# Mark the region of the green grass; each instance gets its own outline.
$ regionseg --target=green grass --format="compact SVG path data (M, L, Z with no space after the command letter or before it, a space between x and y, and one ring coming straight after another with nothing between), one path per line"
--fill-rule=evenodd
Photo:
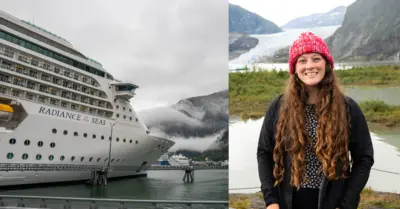
M374 191L370 188L365 188L361 194L361 200L358 209L366 209L370 208L377 209L400 209L400 195L398 194L387 193L377 192ZM265 205L261 191L256 193L246 194L229 194L229 207L237 209L265 209Z
M359 104L359 105L363 112L368 122L374 123L378 123L383 124L388 126L392 126L398 124L400 124L400 105L390 105L386 104L382 101L367 101Z
M263 117L270 101L278 95L282 93L285 87L286 82L290 75L287 71L265 71L258 70L254 71L245 71L241 73L229 73L229 115L239 115L243 120L256 119ZM397 66L381 66L377 67L358 67L347 70L335 70L335 71L343 87L358 85L389 86L400 86L400 68ZM379 101L371 101L359 105L366 109L366 116L368 121L392 125L400 122L400 107L383 104ZM369 107L379 105L385 107L372 112Z

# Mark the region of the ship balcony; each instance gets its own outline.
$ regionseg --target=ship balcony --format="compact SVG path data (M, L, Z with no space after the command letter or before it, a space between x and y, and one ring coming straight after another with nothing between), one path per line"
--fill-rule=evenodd
M131 91L128 90L124 91L117 91L115 95L116 97L120 97L128 100L134 97L135 95L134 91Z

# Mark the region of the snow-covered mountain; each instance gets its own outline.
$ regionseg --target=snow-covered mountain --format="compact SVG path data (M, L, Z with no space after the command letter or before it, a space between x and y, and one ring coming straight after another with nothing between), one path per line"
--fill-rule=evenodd
M326 13L319 13L313 14L306 16L297 18L290 21L286 24L281 27L285 29L292 28L308 28L315 27L330 26L341 25L344 19L344 18L346 11L346 7L344 6L339 6L330 11Z

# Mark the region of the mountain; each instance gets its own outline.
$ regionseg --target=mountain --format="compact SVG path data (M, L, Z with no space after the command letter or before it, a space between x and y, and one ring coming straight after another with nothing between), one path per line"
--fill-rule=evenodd
M168 138L175 138L187 140L198 140L194 144L183 146L178 146L185 148L180 148L175 152L182 153L187 156L195 156L199 155L208 156L212 154L219 159L224 158L224 160L228 158L228 118L228 90L223 90L212 94L184 99L179 101L175 104L168 107L160 107L142 111L139 114L150 131L149 133L160 132ZM202 139L207 137L213 139L214 143L210 145L205 149L197 149L192 146L198 146L202 143Z
M227 128L228 126L228 90L217 92L209 95L194 97L184 99L169 107L161 107L143 111L140 114L143 120L151 132L152 129L159 130L169 136L177 136L185 138L194 137L203 137L215 134Z
M325 40L335 61L343 62L360 61L400 61L400 17L397 15L400 14L400 1L396 0L387 0L383 1L369 0L358 0L346 8L346 13L342 25L330 36ZM269 62L277 62L286 63L288 60L289 45L276 51L272 57L265 57L260 61Z
M338 60L355 61L389 60L399 60L400 48L400 0L387 0L383 1L369 0L358 0L347 8L347 11L342 26L336 30L334 34L326 40L328 45L330 48L334 58Z
M239 6L231 4L229 4L229 33L233 32L249 34L270 34L275 33L282 32L282 29L274 23L266 19Z
M229 159L229 137L228 130L225 130L221 136L215 141L217 145L213 145L208 149L207 149L203 152L190 151L182 149L176 151L176 154L181 154L190 158L197 161L200 160L205 160L206 156L209 160L218 161L223 161Z
M238 57L242 54L246 53L257 45L259 41L257 38L251 37L248 35L243 33L239 33L233 32L235 33L229 33L229 60L232 60Z
M297 18L290 21L286 24L281 27L283 28L306 28L317 27L328 26L341 25L343 21L345 13L346 13L346 7L344 6L339 6L330 11L326 13L319 13L313 14L306 16Z

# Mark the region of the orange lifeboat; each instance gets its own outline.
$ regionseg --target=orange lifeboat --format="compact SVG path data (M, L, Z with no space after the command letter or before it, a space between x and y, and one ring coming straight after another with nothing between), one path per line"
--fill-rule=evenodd
M9 105L5 104L1 104L0 102L0 121L7 121L11 120L12 117L14 112L13 108Z

